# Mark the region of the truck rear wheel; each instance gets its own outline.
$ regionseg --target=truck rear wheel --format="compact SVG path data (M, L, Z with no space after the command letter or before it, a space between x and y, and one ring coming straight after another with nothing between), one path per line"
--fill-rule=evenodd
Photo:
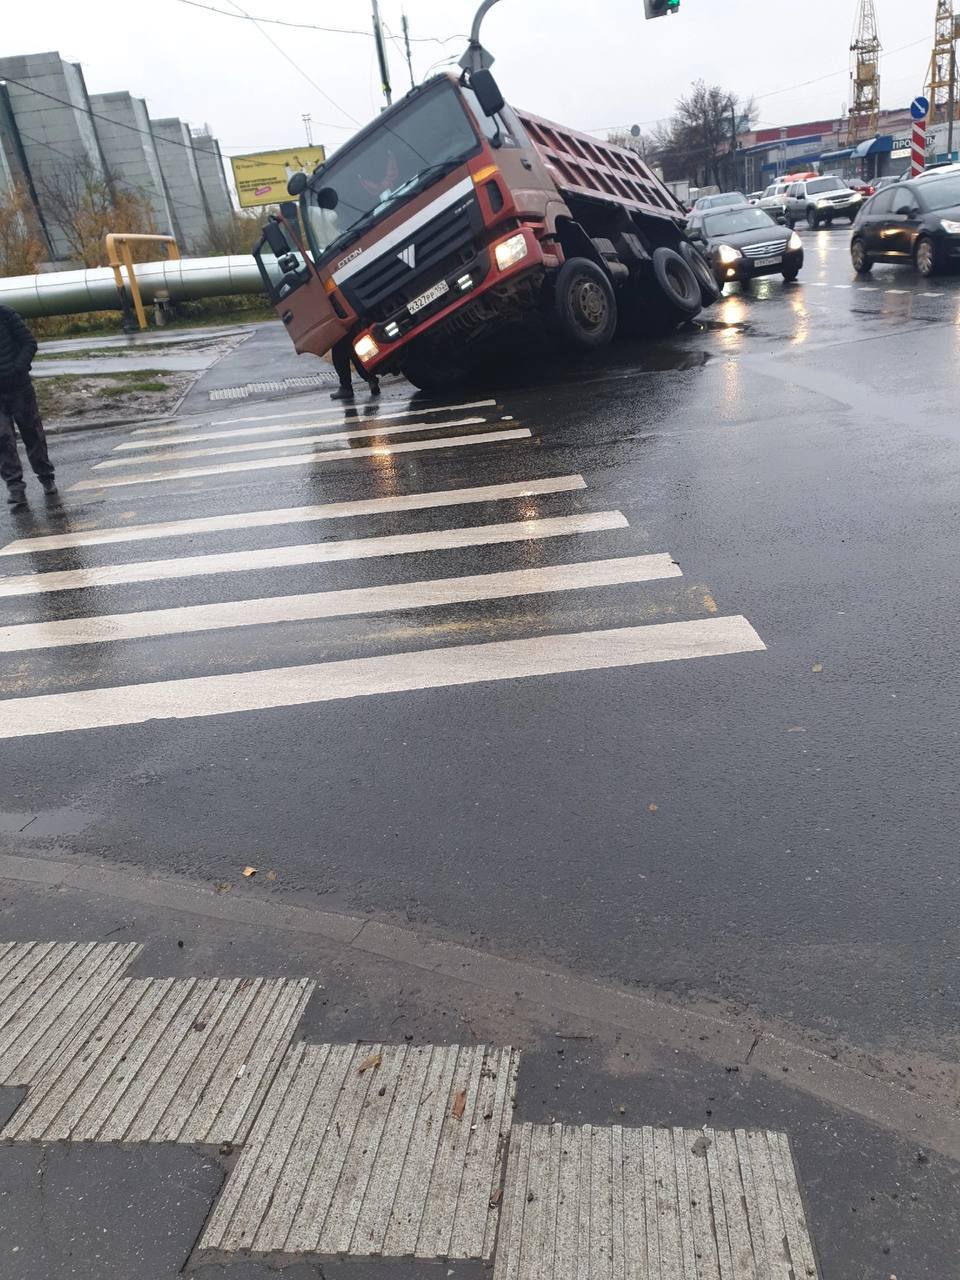
M659 293L652 305L661 307L671 322L677 324L695 317L702 308L701 286L690 265L680 254L669 248L661 246L654 251L652 259L652 269Z
M585 258L571 258L564 263L557 276L554 292L554 312L561 333L566 342L578 348L595 349L608 345L612 340L617 330L617 304L612 285L606 275L595 263Z
M695 246L687 242L683 242L680 246L679 252L693 272L699 286L701 305L706 308L718 301L721 295L721 290L708 263Z

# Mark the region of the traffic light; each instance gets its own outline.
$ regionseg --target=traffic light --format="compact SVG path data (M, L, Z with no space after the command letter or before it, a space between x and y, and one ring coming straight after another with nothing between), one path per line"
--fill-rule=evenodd
M644 0L645 6L645 15L647 19L655 18L671 14L675 14L679 12L681 0Z

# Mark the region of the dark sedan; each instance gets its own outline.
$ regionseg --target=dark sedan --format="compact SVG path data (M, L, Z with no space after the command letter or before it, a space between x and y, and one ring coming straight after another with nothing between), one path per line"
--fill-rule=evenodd
M960 172L935 170L909 181L898 183L879 192L865 205L854 226L851 244L851 257L854 269L861 275L867 274L875 262L898 263L915 266L922 276L929 277L960 262Z
M687 234L707 259L719 285L734 281L746 282L756 277L779 274L787 281L794 281L803 265L804 256L801 238L796 233L779 226L763 209L748 207L704 212L692 215L688 222Z

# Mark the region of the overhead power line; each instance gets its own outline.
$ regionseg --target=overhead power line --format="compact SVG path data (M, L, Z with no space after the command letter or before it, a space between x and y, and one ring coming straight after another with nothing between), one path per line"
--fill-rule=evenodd
M228 0L237 11L237 15L231 15L225 11L219 11L227 16L237 16L242 17L250 21L254 27L283 58L327 101L351 121L354 125L359 127L360 122L325 91L273 38L260 24L260 20L252 17L233 0ZM344 128L344 126L328 126Z
M759 94L751 95L754 101L759 101L813 85L842 76L849 76L849 66L808 80ZM887 51L881 54L881 62L893 55L928 43L925 38L920 39ZM599 133L621 129L629 129L631 125L622 123L617 125L593 128L585 131L591 133ZM631 122L649 125L658 123L665 118L661 116L656 119L638 122Z
M228 18L241 19L257 23L267 24L302 30L310 30L330 34L341 34L373 38L371 30L333 27L310 23L231 12L197 0L177 0L177 2ZM410 37L410 43L429 43L444 44L454 40L466 40L470 37L464 35L453 35L445 38L431 37Z

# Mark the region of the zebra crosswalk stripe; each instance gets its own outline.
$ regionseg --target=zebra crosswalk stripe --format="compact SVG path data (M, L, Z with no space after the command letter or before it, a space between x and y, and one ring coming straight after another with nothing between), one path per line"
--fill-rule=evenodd
M0 597L14 597L77 589L321 563L559 537L627 527L627 520L618 510L585 514L355 539L334 542L301 544L77 569L0 577Z
M496 406L495 400L482 400L453 406L424 407L419 405L405 409L392 410L387 408L345 416L341 411L327 419L323 411L309 410L292 412L288 414L260 415L254 417L214 421L210 426L227 426L233 423L265 422L279 419L276 426L239 426L229 430L199 430L194 426L182 428L172 435L170 426L137 429L133 435L145 438L126 441L115 447L114 452L148 449L168 444L174 445L255 435L260 436L292 430L310 430L316 427L357 426L374 424L384 420L415 416L430 416L445 412L459 412ZM311 420L298 424L292 420L301 416Z
M158 719L189 719L318 703L349 698L604 669L763 650L765 645L744 616L714 618L466 645L315 664L0 700L0 738L7 739L140 723Z
M442 431L455 428L476 426L486 423L486 418L474 416L440 423L415 422L411 423L370 424L359 430L325 432L311 436L282 437L274 440L257 440L252 442L223 444L211 447L176 449L134 457L110 458L94 465L93 471L152 463L163 464L184 459L215 457L305 446L407 433Z
M184 537L360 516L396 513L584 490L587 486L582 476L575 474L550 478L334 502L297 507L254 511L107 528L97 528L62 534L33 536L13 541L0 549L0 557L90 546L126 543L172 537Z
M540 568L389 585L253 599L0 627L0 653L178 635L224 629L423 608L634 583L681 576L681 571L668 555L661 554L557 565Z
M372 457L384 457L403 453L429 451L532 438L529 429L516 428L445 438L338 450L318 451L277 458L261 458L208 466L177 468L113 478L96 478L78 481L71 486L70 492L97 490L113 487L184 480L188 479L299 466L314 466L320 463Z

